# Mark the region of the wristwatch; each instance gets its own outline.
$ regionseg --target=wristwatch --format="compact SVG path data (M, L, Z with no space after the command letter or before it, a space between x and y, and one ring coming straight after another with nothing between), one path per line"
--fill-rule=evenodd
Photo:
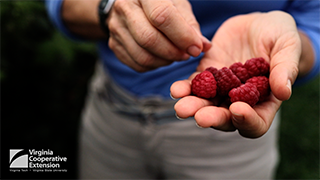
M106 23L106 20L113 4L114 4L115 0L101 0L98 7L99 19L100 25L105 34L109 36L109 31L108 27Z

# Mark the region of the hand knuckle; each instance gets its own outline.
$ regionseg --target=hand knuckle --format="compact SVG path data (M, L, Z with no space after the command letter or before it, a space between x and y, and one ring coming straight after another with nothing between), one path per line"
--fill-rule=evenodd
M117 14L121 16L125 16L123 17L129 18L133 16L134 12L132 9L132 2L127 0L116 0L114 3L114 4L112 8L116 13Z
M164 59L171 61L179 61L181 60L181 56L182 54L180 52L173 49L168 49L168 51L163 54L165 55Z
M162 4L158 6L150 13L150 14L149 18L152 24L153 24L158 27L159 26L163 25L168 19L170 15L171 14L173 9L172 10L172 5L168 4Z
M149 69L142 67L136 67L134 70L140 73L147 72Z
M123 7L125 7L127 3L126 1L128 0L118 0L116 1L115 1L112 8L117 12L121 12L123 9Z
M109 48L114 51L115 50L115 46L116 46L113 38L111 37L110 36L108 43Z
M143 47L146 48L153 47L155 43L156 44L158 40L158 36L156 32L157 31L153 31L149 29L144 29L139 33L138 34L138 44Z
M296 78L297 77L299 73L299 69L298 66L293 66L292 69L293 78Z
M151 55L146 55L142 57L139 57L138 62L139 65L143 67L152 67L152 66L154 62L154 57Z
M117 28L117 26L116 28L117 24L113 19L110 19L109 23L108 21L108 27L110 32L116 32Z

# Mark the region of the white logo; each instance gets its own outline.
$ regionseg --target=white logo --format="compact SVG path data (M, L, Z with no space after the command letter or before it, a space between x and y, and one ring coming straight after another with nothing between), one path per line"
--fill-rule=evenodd
M10 153L9 166L11 168L28 168L28 151L23 149L10 149Z
M62 157L58 155L55 155L53 151L50 149L45 150L45 149L38 150L36 149L10 149L9 164L10 172L67 172L67 170L63 168L63 163L64 165L67 161L67 157Z

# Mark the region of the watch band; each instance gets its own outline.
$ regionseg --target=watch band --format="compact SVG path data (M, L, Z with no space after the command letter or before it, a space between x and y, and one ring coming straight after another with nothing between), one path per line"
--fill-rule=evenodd
M106 23L106 20L113 4L114 4L115 0L101 0L98 7L99 19L100 26L105 34L109 36L109 29Z

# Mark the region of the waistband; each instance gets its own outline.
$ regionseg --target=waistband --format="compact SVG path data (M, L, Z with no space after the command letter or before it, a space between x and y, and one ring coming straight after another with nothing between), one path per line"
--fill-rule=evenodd
M118 85L109 77L107 71L106 73L101 64L98 64L96 68L96 72L92 88L95 88L94 91L97 91L99 97L105 101L113 111L122 115L127 116L131 119L140 121L142 123L147 123L164 124L166 123L180 121L175 114L174 105L177 100L165 99L159 96L145 97L140 98L133 95Z

